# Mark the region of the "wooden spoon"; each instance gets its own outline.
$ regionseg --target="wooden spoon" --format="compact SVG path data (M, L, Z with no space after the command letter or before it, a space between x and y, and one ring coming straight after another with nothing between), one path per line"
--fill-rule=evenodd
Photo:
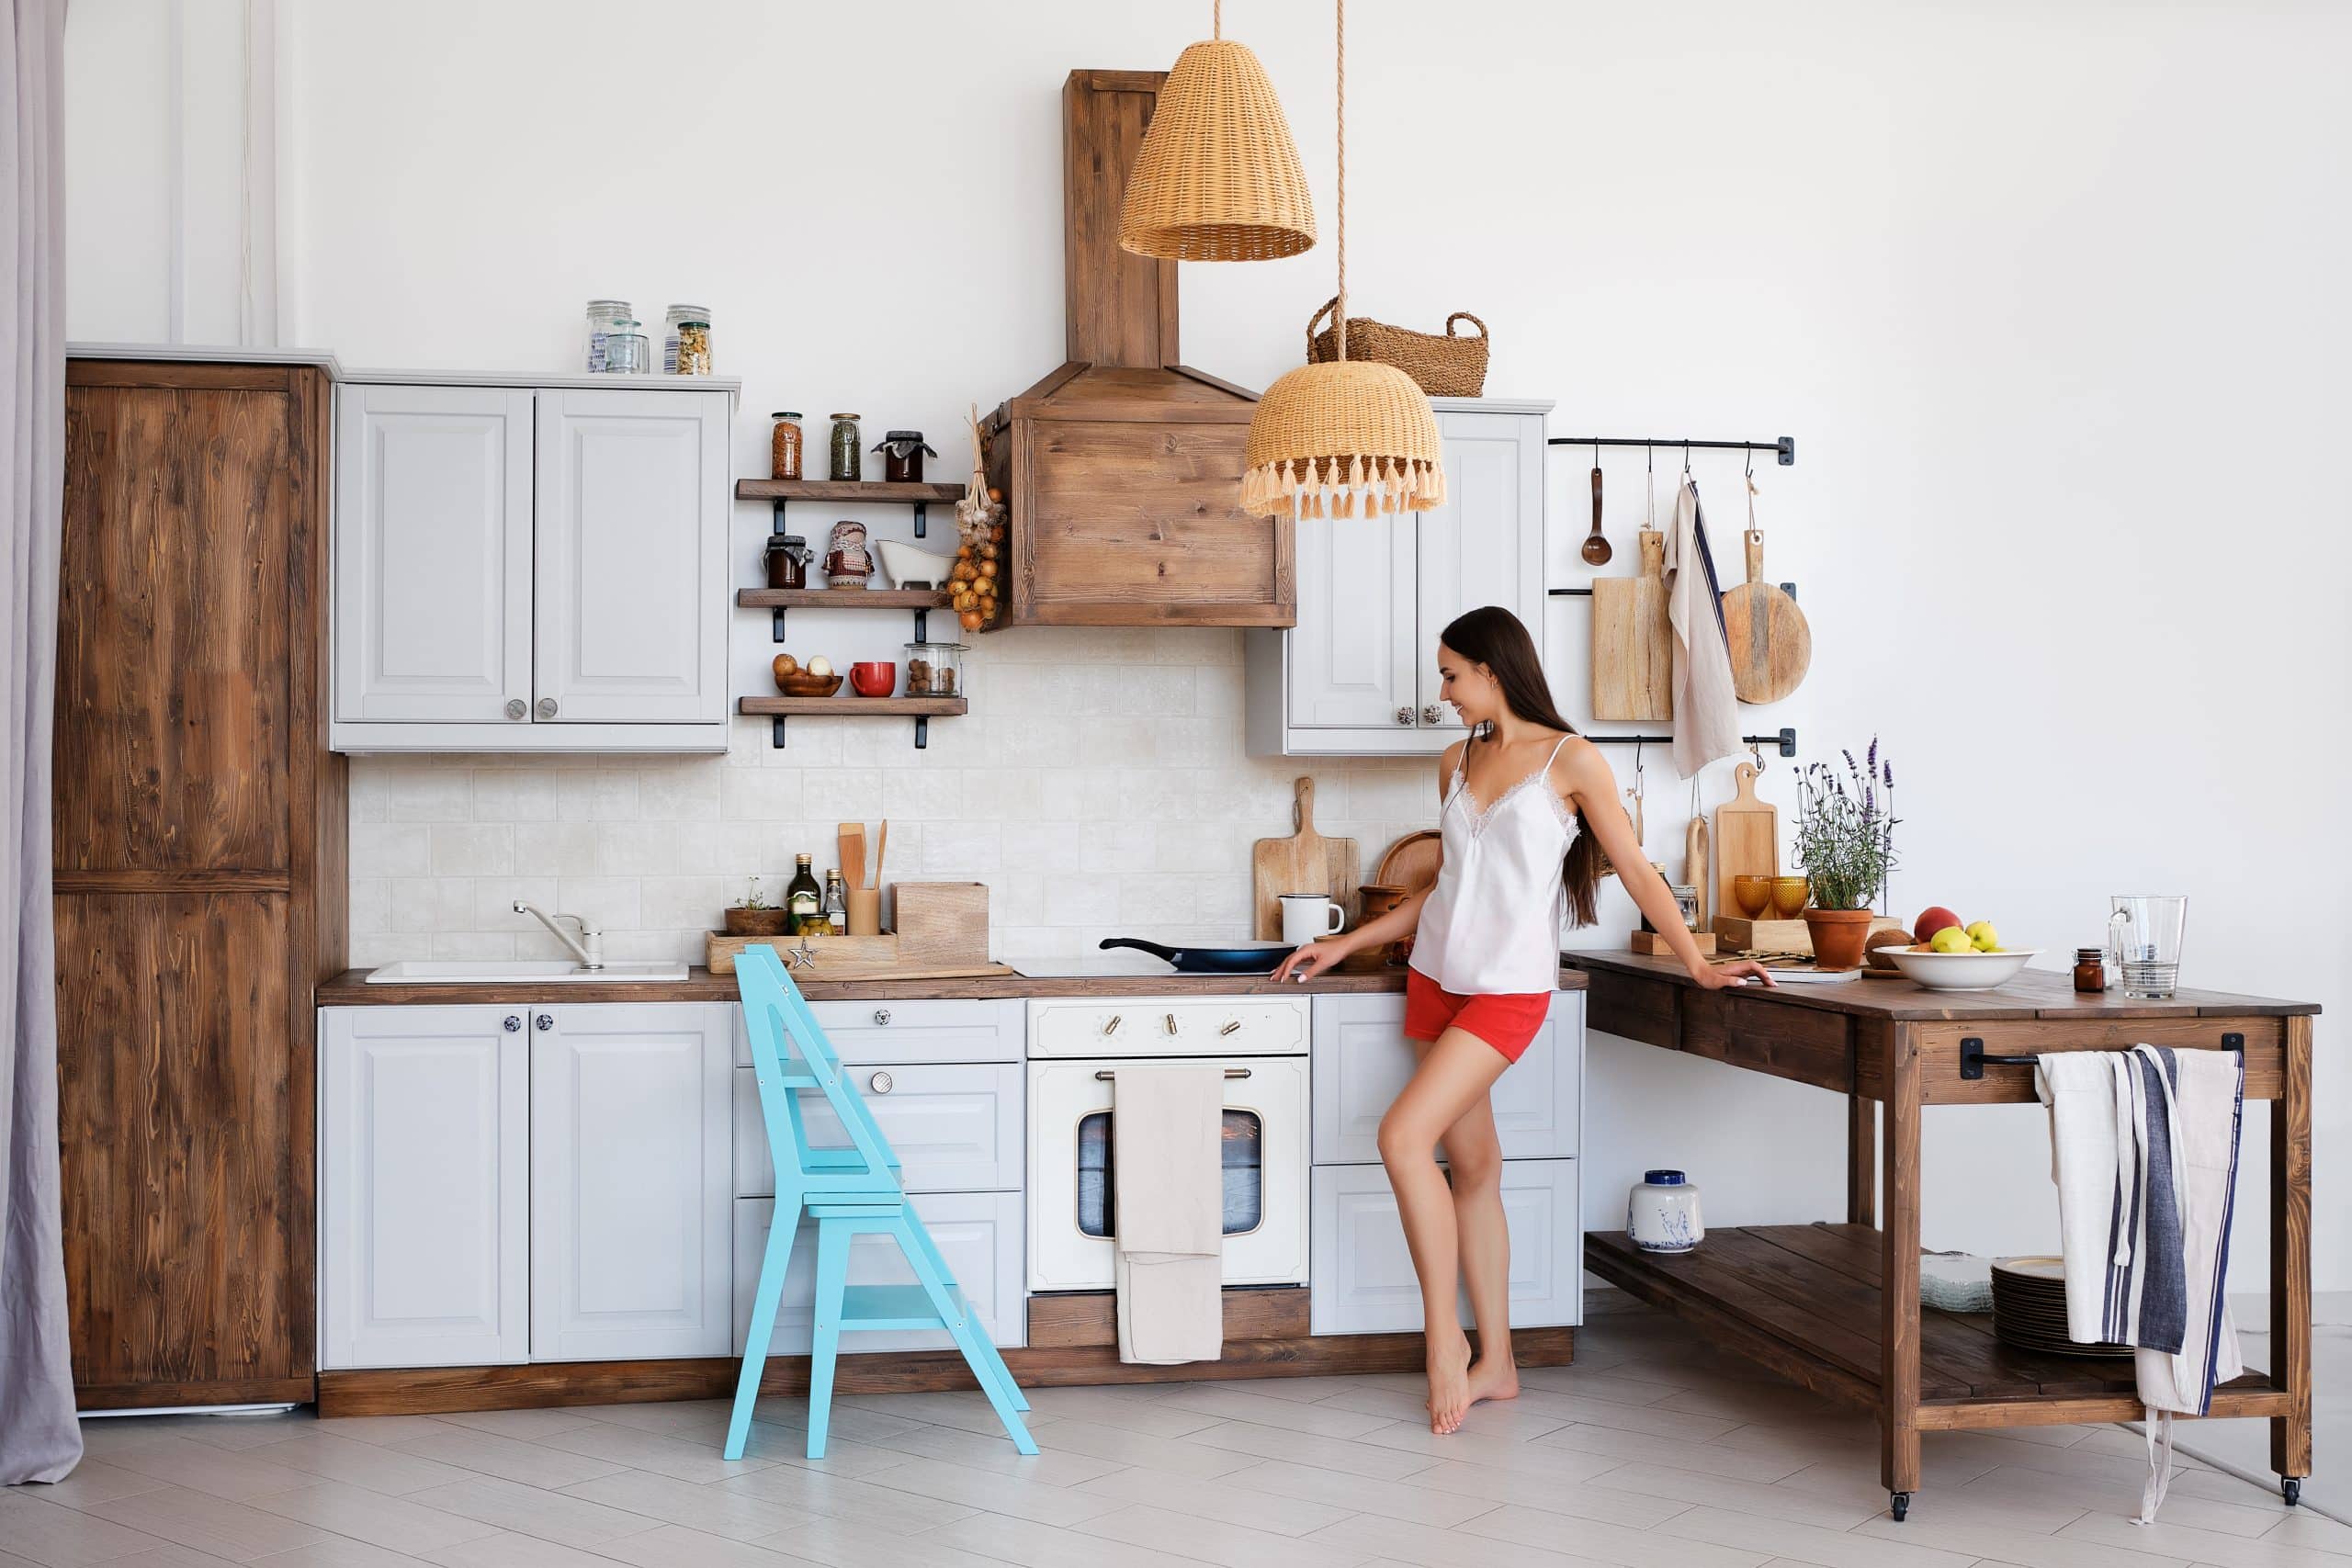
M1593 511L1590 533L1581 547L1582 560L1596 567L1607 565L1612 558L1613 550L1602 533L1602 510L1603 479L1602 469L1596 464L1591 472L1591 482Z

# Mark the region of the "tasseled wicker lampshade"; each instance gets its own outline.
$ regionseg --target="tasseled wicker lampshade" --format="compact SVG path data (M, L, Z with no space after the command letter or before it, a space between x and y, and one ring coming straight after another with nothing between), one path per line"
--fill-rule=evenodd
M1264 392L1254 412L1247 440L1240 507L1250 514L1346 517L1434 509L1443 504L1446 493L1440 434L1428 399L1406 373L1394 367L1360 360L1304 365L1283 375Z
M1245 45L1222 39L1194 43L1183 51L1162 87L1143 144L1129 176L1120 219L1120 243L1126 251L1160 259L1228 261L1272 259L1301 254L1317 241L1312 202L1285 117L1261 63Z

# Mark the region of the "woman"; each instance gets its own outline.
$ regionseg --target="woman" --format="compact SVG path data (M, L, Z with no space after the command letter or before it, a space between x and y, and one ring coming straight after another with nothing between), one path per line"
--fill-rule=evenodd
M1770 977L1753 961L1710 964L1690 940L1670 890L1649 865L1618 798L1616 778L1600 751L1555 711L1529 632L1509 611L1490 606L1468 612L1443 629L1438 652L1442 694L1473 731L1445 752L1439 776L1442 863L1436 884L1357 930L1298 948L1276 975L1306 980L1357 952L1418 934L1408 977L1405 1032L1420 1057L1415 1074L1382 1120L1377 1143L1396 1198L1423 1298L1431 1431L1454 1432L1473 1403L1518 1393L1508 1322L1509 1241L1499 1187L1501 1157L1488 1091L1544 1026L1556 981L1563 918L1591 924L1601 854L1699 985L1710 989ZM1482 1351L1475 1362L1456 1313L1457 1285L1465 1283ZM1441 1142L1451 1170L1451 1184L1434 1158Z

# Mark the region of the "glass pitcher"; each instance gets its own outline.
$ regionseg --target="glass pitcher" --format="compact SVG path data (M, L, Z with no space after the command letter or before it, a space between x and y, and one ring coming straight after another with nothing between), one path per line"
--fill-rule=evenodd
M2113 896L2108 944L2109 955L2120 970L2125 998L2168 1000L2175 993L2185 927L2186 897L2182 896Z

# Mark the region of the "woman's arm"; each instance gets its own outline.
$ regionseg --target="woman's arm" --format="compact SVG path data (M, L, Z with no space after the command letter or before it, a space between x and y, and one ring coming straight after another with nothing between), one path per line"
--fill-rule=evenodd
M1407 896L1395 908L1347 932L1305 944L1294 952L1273 973L1273 978L1306 980L1331 968L1353 953L1404 939L1416 931L1422 909L1434 885L1434 878L1429 886ZM1467 742L1456 742L1442 754L1437 780L1442 812L1451 776Z
M1702 987L1710 989L1738 983L1740 976L1754 976L1769 986L1774 983L1763 965L1748 959L1713 964L1698 951L1669 887L1648 863L1618 797L1616 778L1597 748L1588 744L1564 748L1550 782L1563 787L1610 861L1627 893Z

